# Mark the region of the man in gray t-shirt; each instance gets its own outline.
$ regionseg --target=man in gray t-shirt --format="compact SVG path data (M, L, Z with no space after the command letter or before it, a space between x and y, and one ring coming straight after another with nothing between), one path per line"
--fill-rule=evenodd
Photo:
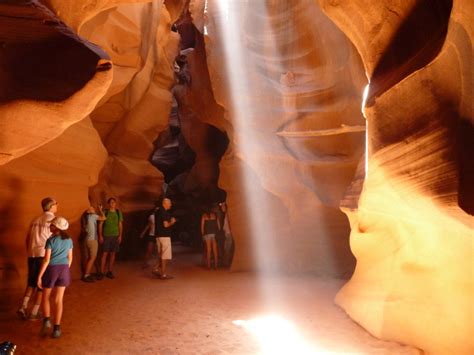
M85 282L95 282L90 273L96 259L98 250L98 240L97 221L104 221L106 218L102 211L102 207L103 206L99 205L99 216L96 212L94 207L91 205L83 215L81 219L81 224L82 230L85 255L87 256L87 258L84 269L84 275L81 279Z

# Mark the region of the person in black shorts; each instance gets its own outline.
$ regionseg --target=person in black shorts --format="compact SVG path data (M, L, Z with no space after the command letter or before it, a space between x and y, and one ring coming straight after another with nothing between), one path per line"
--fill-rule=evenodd
M24 295L22 304L17 312L18 316L22 319L36 320L40 319L39 310L42 298L42 290L37 288L37 279L45 252L45 244L51 234L50 229L50 223L53 219L57 210L58 204L52 197L46 197L41 202L43 213L32 222L26 243L27 244L28 266L28 275L27 284ZM28 317L27 313L29 301L34 295L36 291L36 296L35 303Z

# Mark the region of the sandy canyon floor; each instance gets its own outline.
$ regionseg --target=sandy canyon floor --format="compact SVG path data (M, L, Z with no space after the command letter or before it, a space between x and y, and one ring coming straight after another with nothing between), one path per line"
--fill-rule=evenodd
M173 280L160 280L151 275L150 269L142 269L140 263L119 263L115 271L117 278L113 280L106 279L89 284L77 280L66 290L61 339L39 338L40 322L17 320L15 312L18 305L11 302L0 319L0 341L9 340L18 345L16 354L242 354L419 354L418 350L399 344L376 339L351 320L342 310L333 304L334 296L344 282L340 280L324 279L308 275L259 277L251 273L231 273L226 270L209 271L199 266L201 257L176 248L171 270Z

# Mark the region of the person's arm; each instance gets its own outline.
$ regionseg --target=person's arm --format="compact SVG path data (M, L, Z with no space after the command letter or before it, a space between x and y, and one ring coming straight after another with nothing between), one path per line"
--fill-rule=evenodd
M139 237L141 238L139 239L143 239L143 238L147 232L147 231L151 230L151 228L150 221L145 228L144 228Z
M140 235L140 239L142 239L145 235L148 232L146 231L153 232L154 220L155 219L151 219L155 217L152 215L150 216L149 216L147 225L144 229Z
M123 226L123 218L121 215L121 219L119 221L119 232L118 241L120 244L122 240Z
M219 216L216 214L215 216L217 221L218 231L221 231L222 230Z
M73 257L73 252L72 248L68 250L68 262L69 268L71 268Z
M42 289L42 277L46 269L49 264L51 256L51 249L45 249L45 255L43 259L38 277L37 281L37 285L39 289Z
M204 215L202 215L201 220L201 235L204 235L204 226L205 220Z
M98 208L99 213L98 216L98 221L105 221L106 219L106 217L103 211L102 206L103 205L99 205Z
M103 227L104 221L100 221L99 223L98 230L98 236L99 242L101 245L104 241L103 236Z
M163 224L165 228L169 228L170 227L176 223L176 219L173 217L171 217L170 221L163 221Z

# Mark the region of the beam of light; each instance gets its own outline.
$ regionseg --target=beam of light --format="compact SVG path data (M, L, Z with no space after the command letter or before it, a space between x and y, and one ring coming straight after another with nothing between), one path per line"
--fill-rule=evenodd
M259 344L262 354L269 354L273 355L286 354L310 355L325 354L330 354L329 352L318 349L315 345L311 344L303 338L294 324L288 320L278 315L268 315L247 320L234 320L232 323L237 326L241 327L247 331L255 337Z
M258 189L252 169L261 167L264 148L260 146L262 139L260 135L266 118L262 114L265 108L263 104L256 103L254 99L259 96L254 80L255 68L259 67L258 59L248 48L248 38L243 30L245 19L242 10L248 5L247 1L218 0L208 2L213 5L216 16L218 32L223 49L225 62L229 96L231 103L229 109L234 127L234 133L233 140L236 147L236 156L241 159L245 166L241 172L240 180L244 190L242 195L249 209L246 222L250 227L254 252L259 265L259 270L268 270L276 268L276 252L272 238L276 235L270 215L270 208L264 204L257 194ZM262 19L268 23L265 1L259 0L252 0L253 10L260 14ZM271 27L267 23L259 24L264 28ZM265 292L267 288L263 287L261 291ZM266 43L271 48L271 43ZM263 180L258 182L264 184Z
M342 36L328 36L326 32L334 30L313 1L308 0L292 3L257 0L208 0L209 25L210 41L219 44L214 46L218 51L221 47L225 74L222 81L228 85L225 106L234 129L230 138L235 148L234 156L242 162L240 171L241 195L247 209L247 217L244 222L248 227L252 248L247 252L254 253L258 270L298 269L300 264L306 266L308 261L291 260L291 255L307 241L300 238L303 228L315 240L304 253L313 251L330 272L339 272L330 237L334 235L327 231L333 225L326 220L325 209L315 210L314 219L304 219L301 209L318 208L330 200L330 194L341 179L331 182L323 179L311 184L308 179L303 179L301 172L314 171L321 167L322 172L332 168L339 169L347 163L340 151L328 152L329 147L316 152L311 150L313 146L322 146L331 140L331 135L351 135L364 130L353 119L336 127L324 113L331 113L337 107L333 102L321 99L327 94L336 96L346 91L346 84L342 83L340 68L346 63L347 52L338 50L339 41L346 38ZM286 227L280 221L276 221L275 204L266 205L265 200L272 200L271 193L287 208L283 212L277 207L280 216L288 219L288 229L276 230L275 225ZM295 44L309 39L322 45L302 49ZM313 126L297 124L299 118L309 118ZM336 103L344 109L349 98L345 97ZM324 28L319 30L312 15L317 17ZM296 147L301 156L296 157L289 151ZM304 23L291 22L293 15ZM291 240L293 232L296 236L297 241ZM283 259L287 265L277 263ZM283 240L282 235L287 235L287 240ZM352 144L350 139L341 138ZM311 138L315 143L308 143Z

